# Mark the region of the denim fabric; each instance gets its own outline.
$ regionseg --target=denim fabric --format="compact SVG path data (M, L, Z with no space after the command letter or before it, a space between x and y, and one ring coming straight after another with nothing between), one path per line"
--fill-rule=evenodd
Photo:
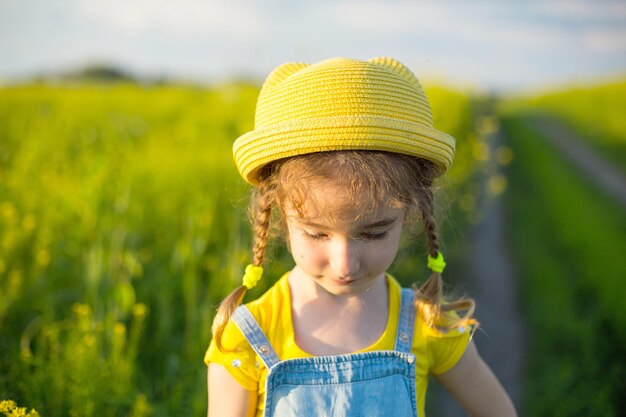
M269 371L275 364L279 363L279 359L274 350L271 346L266 336L262 331L250 311L244 306L240 306L234 311L232 318L233 320L242 332L251 346L259 356Z
M415 378L415 356L410 353L415 313L413 305L413 292L409 289L403 289L395 351L375 351L343 355L293 359L280 361L253 317L243 306L239 307L233 319L269 369L266 382L265 417L417 417Z

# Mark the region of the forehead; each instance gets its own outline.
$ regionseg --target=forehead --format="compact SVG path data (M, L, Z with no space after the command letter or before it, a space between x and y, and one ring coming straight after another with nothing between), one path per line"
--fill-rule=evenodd
M344 226L349 228L370 225L385 220L396 218L402 213L402 209L396 208L372 198L365 194L361 195L348 192L350 188L343 186L340 182L328 181L310 181L300 187L296 196L288 197L284 203L284 211L288 219L295 220L305 223L328 227Z

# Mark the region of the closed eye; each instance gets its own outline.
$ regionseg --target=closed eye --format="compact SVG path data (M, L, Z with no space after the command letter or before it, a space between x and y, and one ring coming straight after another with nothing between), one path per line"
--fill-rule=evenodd
M354 239L366 241L371 241L384 239L388 235L388 230L383 232L373 233L368 232L364 232L357 235L352 238ZM304 236L308 239L320 241L321 240L329 240L329 235L322 233L310 233L303 230Z
M312 234L305 231L304 230L304 234L308 239L315 240L324 240L328 239L328 235L322 233L318 233Z
M384 231L385 232L375 233L361 233L358 237L362 240L378 240L382 239L386 237L388 232Z

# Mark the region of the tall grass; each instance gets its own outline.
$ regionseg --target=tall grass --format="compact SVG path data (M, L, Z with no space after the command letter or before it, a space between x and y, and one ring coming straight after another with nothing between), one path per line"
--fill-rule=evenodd
M143 87L134 85L54 86L34 85L0 89L0 399L11 398L48 416L200 416L206 413L206 372L201 359L210 339L210 326L216 305L237 283L243 267L249 260L250 235L246 217L247 188L236 172L230 152L233 139L252 128L257 86L225 85L208 89L190 86ZM469 146L482 140L473 130L473 117L468 96L443 89L429 90L438 127L459 138L458 155L450 186L466 190L479 161ZM267 276L279 276L289 264L288 254L276 249ZM251 293L255 297L272 283L269 278ZM407 256L405 266L415 261Z
M48 415L144 415L151 409L155 415L200 415L203 408L203 373L198 364L209 337L209 321L216 302L225 294L238 266L245 256L241 201L244 189L231 162L230 145L233 137L250 127L256 87L232 86L210 91L191 87L142 88L117 84L111 87L55 88L36 86L2 90L0 167L3 179L0 186L1 273L2 379L0 387L4 395L20 399Z

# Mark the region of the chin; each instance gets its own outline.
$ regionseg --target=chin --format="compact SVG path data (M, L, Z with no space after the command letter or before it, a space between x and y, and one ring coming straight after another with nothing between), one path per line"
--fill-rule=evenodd
M338 283L334 280L329 283L325 283L321 286L328 292L335 295L353 295L361 293L367 290L371 286L372 282L368 280L355 280L350 282L342 283Z

